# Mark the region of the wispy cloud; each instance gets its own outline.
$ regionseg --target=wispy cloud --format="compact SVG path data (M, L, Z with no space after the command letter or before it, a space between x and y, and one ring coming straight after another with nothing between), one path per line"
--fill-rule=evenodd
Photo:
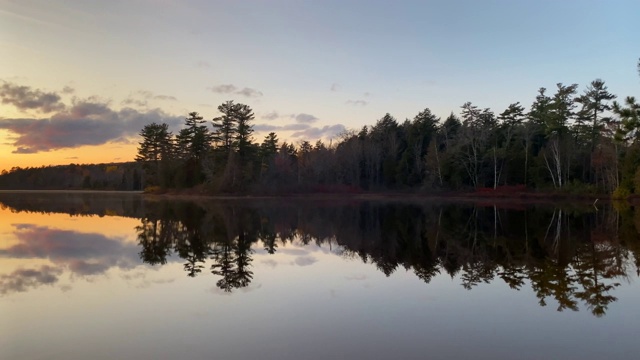
M196 67L201 68L210 68L211 66L211 64L209 62L205 61L199 61L197 62L196 63Z
M29 23L40 25L45 25L45 26L57 29L62 28L66 29L70 29L67 23L59 22L55 22L47 21L43 19L37 17L10 11L7 9L0 9L0 13L11 16L22 21L31 22Z
M47 92L37 89L33 89L27 86L22 86L7 82L3 82L0 88L0 98L3 104L9 104L14 106L19 110L23 111L28 110L35 110L45 113L62 110L66 107L61 101L61 96L54 92Z
M234 94L241 95L247 97L258 97L263 96L262 92L252 88L246 87L240 88L232 84L222 84L207 88L215 93L224 94Z
M129 98L125 98L121 103L122 105L129 106L143 107L147 107L148 103L148 100Z
M157 95L150 91L146 90L141 90L131 94L125 99L120 103L126 106L147 107L149 100L174 101L178 101L176 97L168 95Z
M269 267L274 268L278 265L277 261L276 261L272 259L264 259L266 260L262 260L261 263L264 264Z
M330 88L330 89L332 92L336 92L336 91L340 90L340 85L337 83L333 83Z
M276 111L272 111L272 112L267 113L261 116L262 119L269 120L274 120L278 118L279 116L279 115Z
M292 115L295 120L299 123L307 123L307 124L316 122L319 119L313 115L304 113L301 113L296 115Z
M55 267L44 265L37 269L18 269L9 274L0 275L0 295L4 295L17 292L24 292L42 285L51 285L59 281L59 277L63 271L61 267Z
M345 104L349 105L358 106L365 106L369 103L367 101L363 100L349 100L345 102L347 103Z
M313 264L318 261L315 257L311 256L299 256L301 257L297 257L294 261L295 264L299 266L308 266Z
M159 100L176 101L177 101L177 98L173 96L165 95L156 95L152 98Z
M263 96L263 93L255 89L254 89L246 87L236 92L236 94L242 95L248 97L258 97Z
M221 84L223 85L219 85L208 88L209 89L213 92L216 93L225 94L229 94L234 92L238 89L235 85L231 84Z
M346 131L346 127L341 124L336 124L334 125L328 125L321 128L315 127L311 127L302 131L294 132L291 136L295 138L302 138L307 140L311 140L323 138L333 138Z
M255 124L253 128L255 131L260 132L284 131L298 131L305 130L311 127L307 124L298 123L294 124L290 124L280 126L268 124Z

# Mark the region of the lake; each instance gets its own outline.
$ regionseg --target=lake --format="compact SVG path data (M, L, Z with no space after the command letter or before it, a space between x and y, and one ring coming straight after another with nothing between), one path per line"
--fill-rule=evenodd
M640 214L627 205L553 204L446 202L426 199L384 201L325 198L277 200L257 199L178 201L151 199L127 193L0 192L0 359L342 359L623 359L636 358L640 349L637 332L640 315L640 287L638 281L640 258Z

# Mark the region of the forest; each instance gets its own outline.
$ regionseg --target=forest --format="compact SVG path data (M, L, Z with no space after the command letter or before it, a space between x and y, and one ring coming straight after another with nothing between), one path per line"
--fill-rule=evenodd
M138 191L143 189L143 173L141 165L135 162L128 162L124 163L96 164L74 164L54 166L31 167L25 168L15 167L0 174L0 189L11 190L101 190Z
M210 125L196 112L190 113L178 135L170 133L166 124L149 124L139 133L142 139L136 160L143 165L147 189L155 190L198 187L209 193L264 193L388 191L489 190L503 188L531 189L554 192L608 194L621 198L640 192L640 144L638 140L640 105L633 96L620 101L608 89L604 81L597 78L580 91L577 84L557 84L555 89L540 88L528 109L518 101L498 113L467 102L462 105L458 114L452 112L446 119L439 119L427 107L413 118L400 121L387 113L372 125L342 133L337 140L330 143L302 141L296 144L280 141L276 133L271 132L260 142L253 142L253 111L248 105L227 101L217 108L222 115L212 119Z
M408 192L526 190L557 194L612 194L615 199L640 193L640 133L640 105L632 95L622 99L611 93L603 80L596 79L581 90L577 84L557 84L554 89L540 88L528 107L516 101L498 112L467 102L443 120L426 108L411 119L400 121L387 113L372 125L346 131L328 143L304 141L295 143L283 141L272 131L259 142L253 138L254 113L249 105L228 101L218 106L219 116L207 121L196 112L189 113L181 130L174 135L164 123L149 123L140 132L140 140L135 164L104 165L97 170L58 167L58 173L74 174L74 181L55 181L54 170L14 168L0 175L0 188L78 188L135 190L144 189L149 192L162 192L173 189L197 189L199 193L218 194L252 194L377 192L394 191Z

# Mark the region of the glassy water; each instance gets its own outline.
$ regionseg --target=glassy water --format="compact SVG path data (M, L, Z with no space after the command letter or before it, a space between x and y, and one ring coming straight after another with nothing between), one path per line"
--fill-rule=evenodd
M92 193L0 193L0 359L438 359L461 358L488 359L629 359L638 357L638 320L640 316L640 288L638 284L640 215L629 207L558 205L443 203L429 201L283 200L170 201L144 200L140 195Z

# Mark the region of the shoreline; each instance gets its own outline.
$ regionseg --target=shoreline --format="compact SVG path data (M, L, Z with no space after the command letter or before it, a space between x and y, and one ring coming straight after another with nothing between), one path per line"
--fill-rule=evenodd
M431 200L453 202L483 202L488 201L496 203L512 202L517 203L557 203L568 202L585 204L604 203L624 200L613 200L611 195L579 194L571 194L547 192L493 192L489 191L475 192L441 192L437 193L417 192L394 192L390 191L372 192L312 192L265 194L232 194L213 194L195 191L191 189L153 193L146 193L142 191L98 190L6 190L0 189L0 194L97 194L140 195L147 199L204 200L305 200L323 201L348 200L373 201L408 201ZM629 197L626 201L631 202L637 199L637 197Z
M623 200L613 200L610 195L577 194L539 193L528 192L524 193L459 192L425 193L397 192L359 192L351 193L331 192L324 193L317 192L299 193L261 194L218 194L196 193L188 191L168 191L163 193L143 193L143 197L153 199L204 200L291 200L295 201L302 200L329 201L341 200L380 201L411 201L430 200L452 202L480 202L489 201L497 203L513 202L518 203L555 203L568 202L585 204L604 203Z

